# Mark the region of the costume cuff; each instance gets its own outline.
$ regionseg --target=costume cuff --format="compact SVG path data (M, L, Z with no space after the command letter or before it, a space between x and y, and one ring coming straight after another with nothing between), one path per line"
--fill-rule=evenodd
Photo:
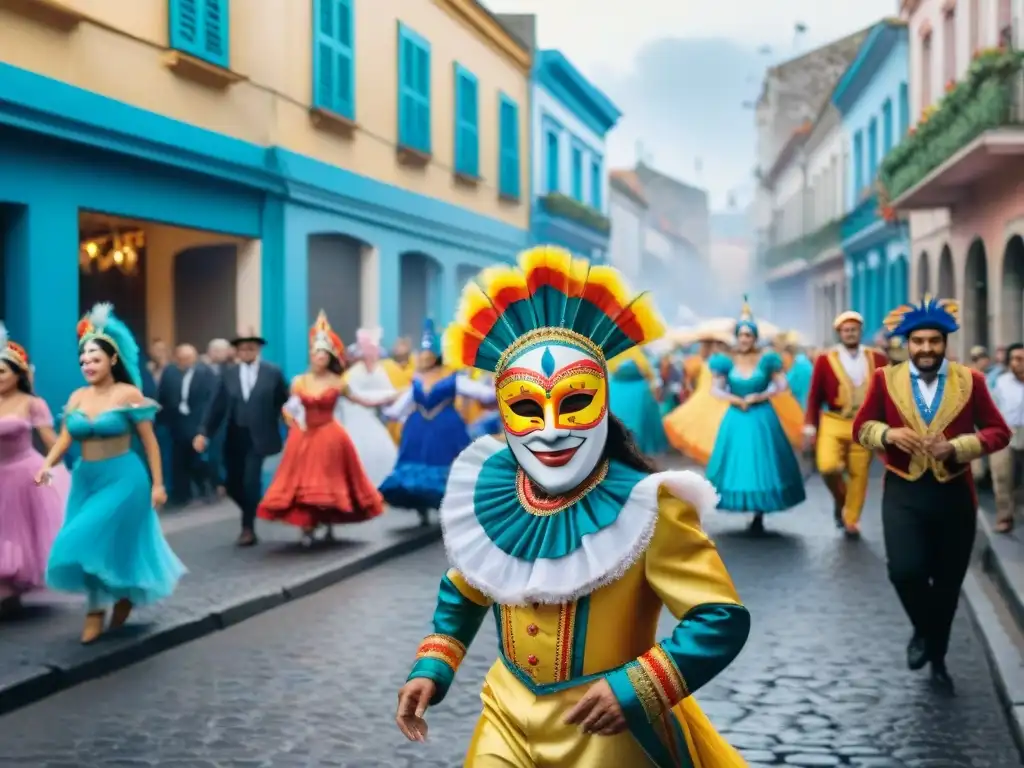
M809 437L817 435L817 428L813 425L809 424L805 424L803 428L803 434Z
M867 421L862 426L857 437L860 444L864 447L870 450L883 450L885 447L882 441L882 437L888 428L888 425L880 421Z
M954 449L956 461L960 464L968 464L974 460L983 456L985 452L983 445L979 437L975 434L967 434L953 438L950 442Z
M669 655L660 645L657 645L634 661L608 674L607 679L629 722L653 722L690 693L678 668Z
M458 641L447 635L433 634L424 639L417 650L416 660L407 679L426 678L436 682L437 691L429 704L434 705L443 700L466 653L466 648Z

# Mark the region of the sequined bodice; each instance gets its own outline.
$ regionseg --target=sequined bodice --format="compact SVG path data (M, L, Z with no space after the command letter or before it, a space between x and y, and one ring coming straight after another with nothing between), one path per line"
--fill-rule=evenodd
M340 393L339 389L329 388L315 395L304 393L298 394L305 410L306 428L316 428L332 422L334 418L334 412Z
M75 440L106 439L127 435L132 431L132 421L125 409L114 409L99 414L93 419L80 410L75 409L68 413L65 418L65 423L69 433Z
M9 415L0 417L0 463L21 458L34 451L32 443L33 427L29 420L21 417Z
M452 374L435 382L432 388L428 392L424 387L422 381L417 377L413 383L413 395L415 403L420 407L430 410L434 409L448 401L453 401L457 394L456 387L456 375Z

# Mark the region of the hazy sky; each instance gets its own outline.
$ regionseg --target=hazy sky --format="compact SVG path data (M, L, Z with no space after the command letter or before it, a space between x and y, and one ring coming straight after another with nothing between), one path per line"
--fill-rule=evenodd
M897 0L620 0L482 0L495 13L536 13L539 18L539 46L559 49L618 104L625 116L609 137L609 157L612 167L633 165L641 141L644 154L654 166L681 179L708 188L714 207L723 207L732 190L743 204L751 195L754 161L754 114L743 103L756 98L765 67L859 29L897 11ZM808 30L797 40L793 28L800 21Z

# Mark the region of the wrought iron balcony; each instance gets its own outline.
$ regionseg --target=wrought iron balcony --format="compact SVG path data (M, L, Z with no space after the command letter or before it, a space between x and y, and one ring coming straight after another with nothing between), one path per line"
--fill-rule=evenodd
M839 246L841 233L841 220L833 220L815 230L804 235L792 241L770 247L763 252L761 261L763 269L772 270L794 261L800 260L810 263L829 248Z

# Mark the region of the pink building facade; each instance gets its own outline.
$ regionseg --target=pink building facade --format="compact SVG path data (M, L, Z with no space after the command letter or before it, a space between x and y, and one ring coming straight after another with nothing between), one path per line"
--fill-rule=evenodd
M901 12L908 24L910 41L910 99L913 130L882 172L894 209L909 216L911 243L911 297L927 293L959 299L962 312L962 331L953 340L962 359L973 344L995 347L1024 340L1024 118L1024 81L1010 51L1019 47L1019 22L1024 0L903 0Z

